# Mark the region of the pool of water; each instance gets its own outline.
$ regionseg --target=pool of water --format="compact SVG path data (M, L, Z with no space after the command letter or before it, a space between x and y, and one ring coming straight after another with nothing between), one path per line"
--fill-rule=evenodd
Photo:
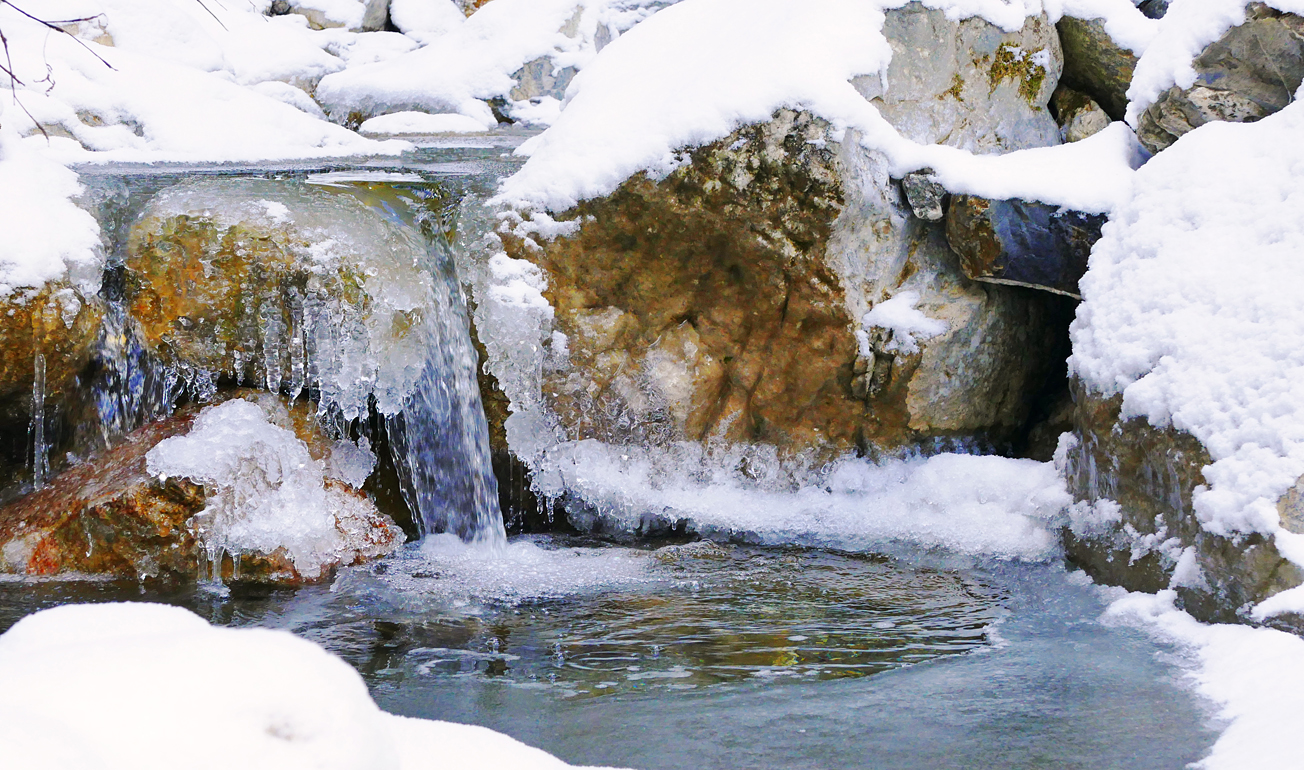
M517 539L504 551L490 554L438 537L378 563L345 571L330 585L255 595L200 588L161 593L113 582L0 582L0 630L40 607L72 601L151 600L182 604L218 624L283 628L322 644L359 670L380 706L398 714L483 724L577 763L652 768L1178 768L1203 756L1216 735L1164 651L1137 631L1100 625L1101 598L1086 582L1053 565L930 566L901 560L807 549L767 549L699 543L634 550L555 536Z

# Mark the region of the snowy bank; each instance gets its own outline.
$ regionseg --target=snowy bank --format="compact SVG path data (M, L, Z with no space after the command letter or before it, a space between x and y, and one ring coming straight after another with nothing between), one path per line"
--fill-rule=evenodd
M0 753L7 766L46 770L150 770L154 768L273 768L296 767L393 770L397 768L566 768L558 759L485 728L400 717L382 712L372 701L361 678L347 664L312 643L279 630L215 628L186 610L162 604L66 605L28 616L0 637ZM196 676L183 676L198 664L201 669Z
M1298 724L1304 716L1304 639L1278 630L1231 625L1204 625L1174 607L1175 593L1166 590L1157 594L1127 593L1114 589L1119 594L1104 616L1106 622L1132 625L1147 631L1164 642L1177 644L1188 655L1189 678L1196 692L1216 704L1218 718L1226 725L1209 755L1193 766L1202 770L1243 770L1247 768L1283 768L1299 766Z
M1143 418L1153 427L1181 430L1197 438L1213 462L1202 471L1206 482L1192 491L1192 507L1203 529L1227 538L1256 532L1272 539L1283 555L1304 566L1304 538L1282 500L1304 473L1304 313L1295 299L1304 288L1299 256L1304 247L1304 221L1298 216L1304 196L1304 151L1297 140L1304 128L1304 109L1297 104L1254 124L1214 123L1192 131L1137 172L1133 196L1104 230L1082 284L1084 300L1072 329L1071 371L1093 391L1106 397L1122 394L1122 419Z

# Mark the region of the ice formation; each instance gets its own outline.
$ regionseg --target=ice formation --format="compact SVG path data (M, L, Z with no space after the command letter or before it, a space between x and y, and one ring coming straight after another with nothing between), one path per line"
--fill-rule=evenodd
M487 728L401 717L379 710L361 678L348 664L312 643L280 630L215 628L185 609L155 604L64 605L25 617L0 638L0 742L6 767L52 770L170 770L179 766L200 770L221 770L234 766L256 770L297 767L325 770L414 770L433 766L477 770L511 767L526 770L562 770L570 765ZM180 675L195 668L202 661L203 675L222 686L197 689L196 677Z
M890 460L877 464L852 457L821 468L785 467L771 449L757 448L709 453L697 444L679 444L669 451L610 446L594 440L564 443L549 450L539 463L538 482L542 493L566 499L572 519L586 526L613 533L657 533L681 526L688 533L774 545L794 544L854 551L937 549L980 558L1038 560L1059 554L1057 529L1070 498L1052 464L998 457L948 454L910 460Z
M224 553L238 558L241 553L272 554L282 548L300 574L315 579L326 566L349 562L361 545L346 538L351 520L366 519L370 505L338 489L325 486L324 466L310 455L308 446L291 431L272 423L264 406L239 398L201 411L188 434L163 440L147 454L147 470L156 476L185 478L205 487L206 508L191 521L209 565L220 565Z

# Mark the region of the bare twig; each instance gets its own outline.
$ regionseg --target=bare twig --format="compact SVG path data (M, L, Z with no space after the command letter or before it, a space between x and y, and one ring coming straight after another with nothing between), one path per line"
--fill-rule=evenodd
M114 69L107 61L92 49L83 41L75 35L59 25L77 23L94 19L96 16L73 19L48 21L35 16L13 4L10 0L0 0L0 5L8 6L20 14L56 32L67 35L75 41L84 49L94 56L109 69Z

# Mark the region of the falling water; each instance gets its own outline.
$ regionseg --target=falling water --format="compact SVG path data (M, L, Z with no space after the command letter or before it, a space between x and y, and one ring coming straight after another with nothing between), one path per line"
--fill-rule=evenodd
M41 489L49 475L49 449L46 436L45 421L46 361L43 354L38 353L35 357L30 433L33 445L33 483L36 489Z

